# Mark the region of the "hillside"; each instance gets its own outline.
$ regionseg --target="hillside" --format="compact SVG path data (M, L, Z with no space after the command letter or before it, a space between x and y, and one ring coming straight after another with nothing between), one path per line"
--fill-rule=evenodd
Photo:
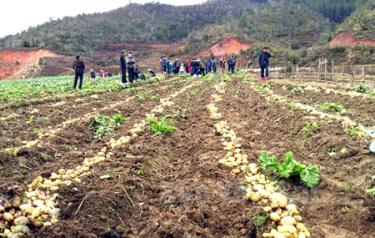
M146 5L132 4L126 6L126 7L101 14L80 15L76 17L66 17L62 19L49 22L39 26L30 29L17 35L4 38L0 42L1 47L10 47L14 48L23 47L44 47L59 51L68 52L88 52L103 47L106 43L119 41L134 42L138 43L143 42L172 42L179 41L186 37L189 33L208 24L212 24L218 22L224 22L242 15L248 9L253 5L247 0L238 0L232 1L229 5L227 0L218 0L200 5L178 7L174 6L156 3L144 4Z
M153 3L143 5L131 4L119 9L100 14L80 15L76 17L68 17L43 24L13 36L9 36L0 40L0 48L41 47L63 52L76 53L87 53L101 48L109 42L133 42L137 43L164 42L175 42L180 41L188 37L188 43L192 44L191 49L198 48L203 49L211 39L205 40L197 47L196 43L192 42L192 36L206 34L208 28L220 29L222 25L227 25L230 30L223 32L248 40L252 38L271 40L286 36L290 39L293 35L313 33L313 39L328 28L330 24L326 18L319 13L301 3L297 4L294 0L273 0L269 1L249 0L213 0L204 4L189 6L172 6L163 4ZM212 42L217 41L222 35L220 30L212 33L216 35Z
M203 4L187 6L173 6L159 3L133 4L108 12L93 14L85 14L51 21L15 35L0 38L0 50L24 50L47 49L65 57L42 59L45 64L36 66L23 63L22 68L39 69L37 73L28 74L23 76L43 75L50 74L57 75L70 72L71 55L80 54L88 57L92 63L91 66L96 70L104 67L116 72L118 71L118 54L122 49L132 50L139 62L142 69L158 67L158 58L163 55L185 59L195 56L206 57L212 53L219 55L239 54L240 62L254 61L260 48L266 45L271 47L274 54L272 65L280 65L315 62L319 54L329 47L351 47L357 44L345 44L354 40L367 48L368 44L361 44L371 41L375 34L375 0L339 0L335 1L323 0L210 0ZM13 62L0 62L0 72L2 65L15 64L17 60ZM374 57L366 57L366 59L359 62L367 62ZM338 34L347 31L347 35ZM365 50L371 54L372 50Z
M351 33L354 37L365 40L375 40L375 0L366 0L368 1L363 1L364 3L360 5L355 12L345 20L345 22L337 29L340 31L347 31Z

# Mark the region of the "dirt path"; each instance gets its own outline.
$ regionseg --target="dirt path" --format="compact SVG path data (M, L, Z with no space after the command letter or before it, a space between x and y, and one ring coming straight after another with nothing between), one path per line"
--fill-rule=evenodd
M319 130L307 138L300 132L306 120L306 115L299 111L293 111L278 104L268 103L266 99L258 93L252 90L241 82L235 80L230 83L230 87L221 109L235 128L236 133L243 138L243 148L250 156L250 160L255 161L261 150L271 151L280 157L285 151L290 150L294 152L297 160L307 163L314 163L320 166L322 177L322 181L320 185L310 192L297 183L292 183L281 181L281 184L288 193L303 210L303 214L311 228L314 237L340 237L333 234L330 228L335 227L337 231L348 235L345 237L373 237L374 229L370 229L373 217L370 211L371 205L367 204L369 201L364 193L367 183L360 184L374 169L373 157L369 154L365 143L352 138L345 134L338 123L329 123L322 120L318 122L320 126ZM329 157L328 152L334 148L339 151L343 148L348 148L346 153L339 153L334 157ZM348 191L344 192L347 185L351 186Z

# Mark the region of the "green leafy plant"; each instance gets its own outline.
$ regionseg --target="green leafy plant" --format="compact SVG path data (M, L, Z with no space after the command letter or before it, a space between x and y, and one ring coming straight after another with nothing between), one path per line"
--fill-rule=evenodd
M34 123L32 122L35 120L35 116L33 115L31 115L28 120L27 123L28 124Z
M157 95L151 95L147 98L150 100L155 101L153 100L158 100L159 98L159 96Z
M288 91L294 94L298 94L306 92L304 90L304 89L298 86L294 86L289 84L285 85L284 84L283 88Z
M141 93L138 93L137 98L138 96L139 101L144 102L145 100L145 94L143 92L139 92Z
M320 127L318 123L313 121L314 122L306 122L303 127L302 130L302 131L305 136L309 136L311 133L317 129L321 128Z
M337 102L327 102L320 105L320 110L325 111L333 111L341 113L345 113L347 112L347 108L346 110L345 108L341 103Z
M367 194L368 193L374 197L375 197L375 187L372 188L367 190Z
M147 121L151 127L151 131L155 134L157 135L162 134L168 134L174 131L175 131L176 128L174 126L170 125L168 117L163 117L158 121L157 119L153 118L148 118Z
M290 150L284 154L284 159L282 163L278 161L275 155L269 155L266 151L262 151L258 159L259 162L262 168L266 168L271 170L276 173L281 177L287 179L298 176L304 185L310 188L314 187L318 185L320 181L320 173L318 168L314 165L306 165L295 160L293 154Z
M269 217L269 215L265 213L261 212L263 213L259 213L254 216L253 215L252 221L253 219L254 225L258 228L259 228L263 227L266 223Z
M117 113L112 116L104 115L101 114L96 116L94 120L91 124L91 128L95 131L95 138L99 138L104 136L114 131L119 128L119 127L126 119L121 114Z
M300 174L300 177L305 186L309 187L310 188L315 187L320 181L320 172L317 166L309 164L309 165L302 170Z
M341 190L341 191L346 193L350 191L351 189L351 185L348 183L346 183L342 185Z
M359 137L363 136L364 132L360 128L356 127L348 127L346 130L346 132L350 135L348 136L355 137Z
M358 86L356 89L355 87L353 91L364 94L368 94L372 95L375 94L375 91L372 89L363 85Z
M222 81L226 82L230 82L232 80L229 76L225 74L225 75L222 76Z
M260 84L256 86L256 91L260 91L270 89L270 85L268 84Z

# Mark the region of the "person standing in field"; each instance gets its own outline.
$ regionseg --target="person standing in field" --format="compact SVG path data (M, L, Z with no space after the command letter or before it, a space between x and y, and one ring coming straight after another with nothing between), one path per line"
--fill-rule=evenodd
M269 59L271 56L269 49L266 47L264 47L262 51L259 54L258 58L258 62L260 67L261 73L261 81L263 82L269 79Z
M80 56L76 56L76 59L73 65L73 68L75 72L75 77L73 87L73 89L76 89L77 87L78 80L79 78L79 83L78 87L81 91L82 87L83 81L83 78L85 67L84 61L80 60Z
M181 64L177 58L176 58L173 64L173 72L175 75L179 74L180 70Z
M211 73L212 70L211 59L209 59L206 61L205 68L207 74Z
M127 64L128 72L129 82L132 84L135 78L135 64L136 62L132 54L132 52L129 52L127 59Z
M228 62L228 71L233 74L235 70L236 63L236 59L234 55L233 55L228 59L227 64Z
M121 71L122 79L122 83L124 83L124 85L127 81L126 80L126 66L125 51L122 51L120 57L120 63Z
M214 74L216 75L217 71L217 66L216 59L213 57L212 56L211 63L211 67Z
M220 60L220 65L222 73L223 75L225 73L226 63L226 61L224 57L221 57Z

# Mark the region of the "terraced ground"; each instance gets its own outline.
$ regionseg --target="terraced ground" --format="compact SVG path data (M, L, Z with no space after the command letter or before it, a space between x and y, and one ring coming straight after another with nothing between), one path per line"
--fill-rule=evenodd
M116 87L88 89L82 94L64 90L57 92L56 99L51 93L24 97L10 96L0 103L0 177L0 236L11 237L249 237L287 237L366 238L375 237L375 199L365 191L374 186L375 157L368 150L369 139L363 131L375 127L375 97L366 94L353 96L345 89L312 88L298 82L290 83L280 82L261 85L249 75L239 72L234 75L207 76L203 78L178 77L138 84L131 88ZM318 166L321 176L319 185L309 189L296 178L285 179L259 166L258 159L263 150L281 157L287 151L292 151L299 162ZM98 138L91 125L98 114L111 115L120 113L126 119L115 131ZM149 118L168 118L175 130L169 133L153 134ZM320 105L329 102L340 103L347 112L324 111ZM262 191L259 200L253 197ZM307 123L319 126L307 128ZM34 103L24 103L27 98Z

